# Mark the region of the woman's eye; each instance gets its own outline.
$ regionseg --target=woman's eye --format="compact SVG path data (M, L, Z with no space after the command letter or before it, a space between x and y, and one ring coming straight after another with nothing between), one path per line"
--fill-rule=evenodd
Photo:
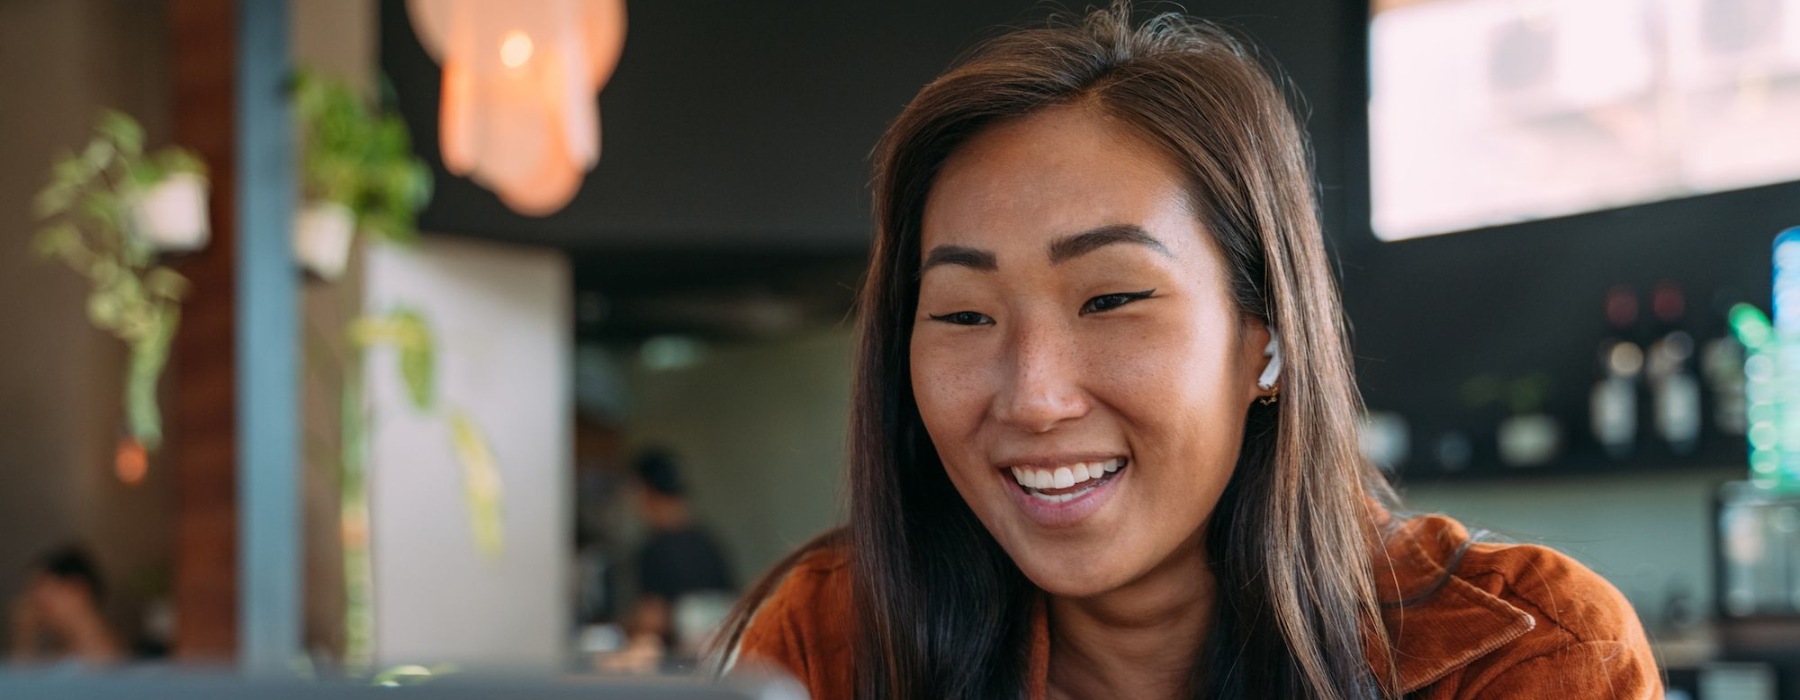
M940 315L930 315L931 320L958 325L965 325L970 326L991 324L992 320L981 313L970 311L963 311Z
M1152 296L1155 289L1137 292L1119 293L1097 296L1087 301L1082 307L1080 313L1084 315L1108 311L1145 298Z

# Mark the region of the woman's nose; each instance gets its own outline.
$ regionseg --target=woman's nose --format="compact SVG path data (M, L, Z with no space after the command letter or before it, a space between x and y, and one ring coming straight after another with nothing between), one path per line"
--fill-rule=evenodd
M994 402L993 415L1000 423L1029 433L1046 433L1062 422L1081 417L1089 411L1090 403L1079 376L1081 364L1076 346L1067 333L1041 327L1019 327L1010 339L1008 352L1003 355L1007 366L1002 374L1005 379Z

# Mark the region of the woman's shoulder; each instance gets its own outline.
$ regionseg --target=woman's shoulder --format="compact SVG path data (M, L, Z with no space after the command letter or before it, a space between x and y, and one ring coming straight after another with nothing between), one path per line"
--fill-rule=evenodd
M1427 515L1400 522L1386 539L1386 558L1378 559L1377 578L1384 580L1384 614L1403 685L1408 692L1428 688L1426 698L1497 697L1635 698L1659 695L1660 682L1652 651L1634 610L1616 588L1595 572L1565 554L1544 546L1476 541L1460 523L1441 515Z
M802 682L814 698L848 697L853 691L849 670L853 663L851 639L854 616L851 602L850 563L848 548L840 544L822 544L803 554L754 614L738 646L738 663L748 665L773 665Z

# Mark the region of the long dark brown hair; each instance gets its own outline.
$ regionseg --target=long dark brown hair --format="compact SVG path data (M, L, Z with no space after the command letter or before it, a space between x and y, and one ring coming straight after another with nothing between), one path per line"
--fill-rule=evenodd
M1106 9L989 39L920 91L889 128L873 154L874 248L859 302L860 334L849 439L850 523L791 556L754 587L726 628L723 643L734 648L757 606L810 547L844 547L851 561L857 698L1013 698L1022 696L1033 600L1039 595L954 489L923 427L909 383L909 342L917 303L922 211L934 178L948 156L983 128L1059 105L1082 101L1115 119L1175 163L1188 177L1192 199L1228 263L1234 302L1245 319L1261 320L1279 337L1285 362L1279 403L1250 409L1238 464L1208 524L1206 545L1218 582L1217 618L1191 681L1195 697L1356 699L1393 696L1395 682L1371 568L1380 512L1394 502L1393 491L1357 451L1355 420L1360 412L1340 300L1321 233L1308 147L1282 86L1248 45L1216 26L1169 13L1135 23L1128 3L1118 1Z

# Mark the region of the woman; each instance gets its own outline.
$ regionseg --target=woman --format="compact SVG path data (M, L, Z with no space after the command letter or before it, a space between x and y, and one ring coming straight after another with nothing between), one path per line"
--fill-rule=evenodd
M1357 452L1354 422L1360 411L1339 301L1322 242L1305 142L1281 92L1244 47L1214 28L1168 15L1136 27L1122 2L1072 25L1014 32L989 42L921 91L889 129L875 155L876 242L861 299L861 340L852 418L850 524L802 548L751 590L725 640L739 659L776 664L802 680L816 698L1637 698L1661 695L1654 663L1632 609L1612 587L1568 558L1539 547L1473 544L1462 526L1438 516L1403 521L1388 514L1396 496Z

